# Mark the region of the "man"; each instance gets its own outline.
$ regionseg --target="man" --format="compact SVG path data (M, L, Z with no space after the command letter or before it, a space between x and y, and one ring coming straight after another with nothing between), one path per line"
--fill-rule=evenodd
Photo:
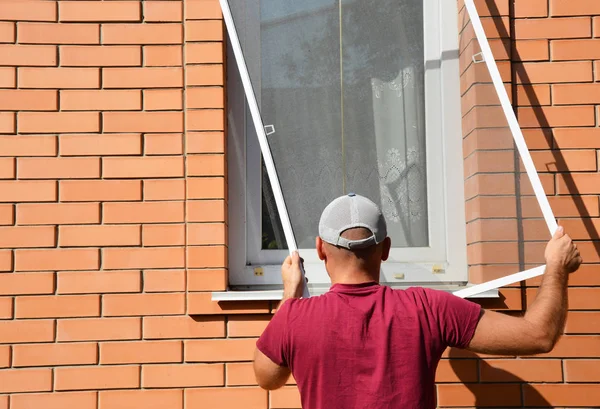
M357 408L361 409L406 408L432 409L436 407L435 372L443 351L449 346L489 354L527 355L548 352L553 348L562 331L566 317L568 274L577 270L582 261L577 249L561 227L547 245L545 255L547 266L538 295L523 317L515 317L481 309L479 305L445 292L422 288L395 290L378 284L381 262L388 258L391 242L387 236L385 221L378 207L366 198L351 194L334 200L322 213L316 247L320 259L324 262L332 283L331 291L321 296L300 300L304 284L300 268L301 261L297 253L286 259L282 267L284 297L277 312L257 343L254 368L259 386L271 390L283 386L292 372L297 381L304 409Z

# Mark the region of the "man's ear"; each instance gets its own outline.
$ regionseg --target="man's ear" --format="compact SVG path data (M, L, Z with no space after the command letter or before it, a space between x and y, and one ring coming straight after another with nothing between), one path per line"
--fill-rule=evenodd
M325 256L324 250L323 248L324 244L322 240L318 235L316 238L316 248L318 256L320 260L324 261L326 257Z
M391 248L391 239L388 237L386 237L382 243L383 246L382 251L382 258L381 256L382 261L386 261L389 257L389 255Z

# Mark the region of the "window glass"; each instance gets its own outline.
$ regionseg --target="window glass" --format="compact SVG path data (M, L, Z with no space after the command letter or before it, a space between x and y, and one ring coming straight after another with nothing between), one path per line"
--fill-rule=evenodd
M351 0L312 0L289 2L270 0L234 0L229 2L238 32L242 33L242 46L288 210L299 248L313 248L321 211L335 197L350 192L365 195L380 204L388 222L388 230L395 247L426 247L430 244L427 187L425 105L423 0L389 0L379 1ZM270 186L263 171L262 196L262 249L281 249L286 247Z

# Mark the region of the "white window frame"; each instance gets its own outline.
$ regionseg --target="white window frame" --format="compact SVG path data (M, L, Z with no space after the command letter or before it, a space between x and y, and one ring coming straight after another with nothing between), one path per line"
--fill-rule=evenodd
M481 49L481 53L488 69L519 153L550 233L554 234L558 226L555 218L532 160L521 130L504 86L473 0L464 0L465 4ZM458 297L467 298L473 298L493 296L497 296L497 288L542 275L545 270L545 266L540 266L531 269L473 286L468 286L459 290L446 288ZM262 299L276 300L281 299L281 291L258 291L240 292L230 291L213 293L212 299L216 301ZM454 61L455 66L443 58L440 58L440 67L447 67L448 69L442 69L442 76L444 87L441 95L451 95L458 90L456 76L447 76L455 74L451 68L458 69L458 62ZM458 35L446 35L441 40L440 57L442 57L444 52L453 52L454 39L458 39ZM448 9L448 5L455 2L442 3L441 12L438 16L443 16L443 20L447 22L449 13L457 11L455 7ZM444 129L459 122L460 115L450 117L445 112L443 117ZM446 217L448 230L455 227L462 229L464 217L459 220ZM233 24L226 0L220 1L228 27ZM235 245L246 240L245 235L238 234L230 243ZM240 182L246 178L232 181L238 188L233 190L234 195L238 195L243 190L240 190ZM289 218L286 213L282 218L286 232L289 236ZM264 277L261 267L253 269L256 277ZM245 227L245 220L241 217L234 217L233 223L243 222L239 225ZM239 199L245 207L245 190L241 196L235 196L234 199ZM278 207L285 209L285 204L279 196ZM240 146L236 146L236 158L240 159ZM445 175L447 181L455 174L451 172ZM267 162L267 166L272 166L272 157ZM247 260L245 251L240 251L244 256L243 260ZM243 259L234 257L233 261ZM232 266L235 270L235 265L230 265L230 273ZM272 179L272 168L269 175ZM246 246L237 248L244 250ZM244 272L244 266L239 274ZM448 145L444 139L444 146ZM459 191L463 191L462 184ZM240 69L246 68L240 65ZM245 141L244 146L243 152L245 152ZM445 151L446 154L453 153Z
M381 283L403 286L422 284L464 284L468 281L466 246L466 233L460 100L458 48L459 37L457 24L458 12L456 3L443 0L424 0L425 81L426 121L427 188L430 246L425 248L393 248L388 261L382 265ZM229 171L229 268L229 281L231 286L268 288L281 285L280 264L288 253L286 250L261 250L261 150L246 106L244 90L239 75L233 50L228 45L228 121ZM312 287L328 286L329 278L314 249L298 249L305 260L306 274ZM246 33L245 27L240 27L241 22L236 22L237 31ZM457 16L453 20L449 15Z

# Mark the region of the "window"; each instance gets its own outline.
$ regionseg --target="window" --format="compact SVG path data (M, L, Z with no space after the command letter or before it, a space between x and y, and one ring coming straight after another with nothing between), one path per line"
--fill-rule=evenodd
M443 0L387 0L375 2L362 0L314 0L298 2L282 2L271 0L230 0L229 4L244 54L245 61L279 178L288 213L313 291L329 287L329 279L314 249L320 212L335 197L350 192L364 195L379 203L385 214L393 247L390 260L382 266L382 282L399 286L426 283L465 283L467 279L458 57L457 5ZM248 108L233 51L228 49L229 209L230 284L235 287L258 286L269 288L280 283L280 264L287 254L285 239L264 167L252 117Z

